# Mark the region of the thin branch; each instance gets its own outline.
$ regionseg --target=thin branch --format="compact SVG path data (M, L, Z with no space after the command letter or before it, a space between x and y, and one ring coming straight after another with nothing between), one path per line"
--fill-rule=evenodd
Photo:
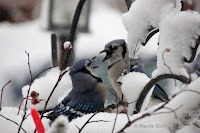
M117 132L120 133L125 132L123 131L137 121L144 118L148 116L151 116L151 113L146 113L144 114L140 117L137 118L132 121L127 123L120 131Z
M13 123L17 125L18 126L20 125L16 122L0 114L0 116ZM26 133L27 133L23 127L21 127L22 130Z
M89 122L97 113L100 113L98 112L94 113L85 123L80 129L79 132L80 133L83 129Z
M169 69L170 73L170 74L174 74L173 73L170 67L166 64L165 60L164 55L166 52L170 52L166 50L162 53L162 59L165 66ZM175 86L177 86L176 80L174 78Z
M111 122L109 121L101 120L98 120L94 121L90 121L87 123L91 123L104 122Z
M117 106L117 110L116 115L113 126L112 131L112 133L114 132L115 127L117 119L118 113L118 104ZM115 91L116 99L116 104L117 102L117 93Z
M6 86L11 82L11 80L7 82L3 87L1 91L0 106L0 112L2 108L2 103L3 91Z
M129 122L119 131L117 132L120 133L124 132L125 129L129 127L134 123L139 120L149 116L161 114L168 113L172 113L172 112L176 114L175 111L176 111L182 107L184 105L182 105L176 109L174 110L167 107L165 107L171 100L172 102L172 98L173 99L178 95L181 93L186 92L192 92L197 94L200 95L200 92L193 90L183 90L178 93L173 95L172 97L168 102L164 103L164 104L153 111L154 113L150 113L148 112L139 117L135 119L130 122ZM172 110L169 112L160 112L156 113L155 112L160 110L164 108Z
M171 111L166 112L162 112L154 113L153 115L161 114L174 113L175 117L178 118L176 112L176 111L182 107L184 106L182 104L181 106L174 110L168 107L162 107Z
M146 97L151 88L158 82L165 79L170 79L170 78L179 80L180 81L183 83L187 83L186 84L190 83L190 79L186 77L181 75L165 74L163 75L161 75L157 77L154 79L152 79L147 83L142 91L143 92L141 92L136 104L136 112L140 112L141 108L143 104L144 100Z
M20 111L21 105L22 103L25 98L26 100L26 97L22 99L18 108L18 112L17 114L18 116Z
M24 110L24 116L23 114L22 120L18 129L18 133L19 133L22 126L24 120L26 116L26 112L27 108L28 99L31 87L33 80L31 69L30 65L30 61L29 52L28 54L25 50L26 55L27 53L28 59L28 64L30 76L30 81L29 88L27 93L25 105Z
M69 69L65 71L63 74L61 71L57 81L52 90L50 94L45 103L43 110L41 114L41 119L42 119L46 109L49 101L51 97L53 94L53 93L57 87L62 78L65 73L69 71Z

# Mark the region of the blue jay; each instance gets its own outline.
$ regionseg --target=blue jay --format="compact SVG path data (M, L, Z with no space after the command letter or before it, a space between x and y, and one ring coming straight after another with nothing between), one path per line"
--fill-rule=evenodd
M69 120L70 121L75 118L80 117L85 114L91 113L94 112L103 111L106 98L106 89L104 84L103 83L101 78L95 73L94 73L93 69L96 68L93 64L92 60L87 59L83 59L78 61L72 66L72 68L69 73L70 77L72 81L73 88L72 89L69 93L53 110L47 117L52 121L56 119L59 115L64 115L68 116Z
M121 85L118 81L119 77L121 77L123 72L128 69L129 65L128 67L129 62L128 53L126 43L124 39L118 39L110 42L105 45L105 49L99 53L104 53L105 51L106 55L105 58L102 60L103 62L107 60L108 60L108 79L110 83L116 92L119 98L123 100L123 95L121 89ZM159 99L164 102L168 101L169 100L167 95L162 88L158 85L156 85L153 92L153 97ZM137 72L145 73L139 62L140 61L135 60L136 65L135 70ZM156 102L154 99L153 98L153 102ZM156 104L158 103L154 103ZM126 102L126 99L125 100Z

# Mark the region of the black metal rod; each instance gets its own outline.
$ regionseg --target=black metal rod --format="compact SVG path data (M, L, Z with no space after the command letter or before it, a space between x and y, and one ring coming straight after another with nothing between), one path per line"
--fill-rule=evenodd
M158 82L165 79L171 79L169 78L174 79L176 79L182 82L183 83L190 83L190 79L184 76L180 76L171 74L163 74L165 75L161 75L154 79L151 79L146 85L140 94L140 95L137 101L136 106L136 111L133 112L136 113L140 112L141 108L146 97L151 88Z
M59 65L58 61L57 52L57 39L56 34L51 34L51 45L52 51L51 49L52 53L52 63L54 67Z
M77 28L77 27L81 13L83 7L86 1L87 0L80 0L77 6L72 22L70 30L69 40L73 46L73 44L74 40ZM72 64L68 62L73 61L69 59L67 59L71 56L68 56L74 54L72 50L69 51L65 51L64 58L64 60L62 64L61 70L65 69L65 66L67 66L67 64Z

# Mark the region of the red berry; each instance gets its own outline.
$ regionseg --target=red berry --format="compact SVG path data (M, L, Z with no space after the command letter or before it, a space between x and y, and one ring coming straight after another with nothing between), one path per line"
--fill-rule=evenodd
M165 51L170 52L172 50L170 48L166 48Z
M34 105L38 104L40 101L36 98L32 98L31 103Z

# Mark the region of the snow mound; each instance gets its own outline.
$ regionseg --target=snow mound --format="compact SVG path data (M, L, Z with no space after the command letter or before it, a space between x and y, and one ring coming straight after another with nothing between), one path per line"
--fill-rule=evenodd
M52 69L51 69L45 76L35 80L32 85L31 88L30 92L35 91L39 93L39 98L42 99L47 99L50 93L54 87L58 79L60 72L59 68L57 67ZM65 96L71 91L72 87L71 79L70 78L69 73L66 73L63 77L53 94L48 104L47 109L51 109L55 107L58 103L58 101L59 97L63 96L63 97ZM33 107L38 110L43 110L45 102L43 101L42 100L39 104L33 105L29 101L27 105L29 109ZM23 97L26 97L27 95L27 90L29 89L29 85L27 85L23 87L22 90Z
M131 115L133 114L136 104L136 100L137 101L139 97L141 92L146 84L148 83L150 79L149 78L146 74L137 72L130 72L122 78L121 83L122 81L122 85L121 87L122 91L126 98L128 103L128 114ZM153 89L150 90L152 91L150 91L145 99L143 106L141 110L144 110L147 106L148 102L149 104L150 97L152 93Z

